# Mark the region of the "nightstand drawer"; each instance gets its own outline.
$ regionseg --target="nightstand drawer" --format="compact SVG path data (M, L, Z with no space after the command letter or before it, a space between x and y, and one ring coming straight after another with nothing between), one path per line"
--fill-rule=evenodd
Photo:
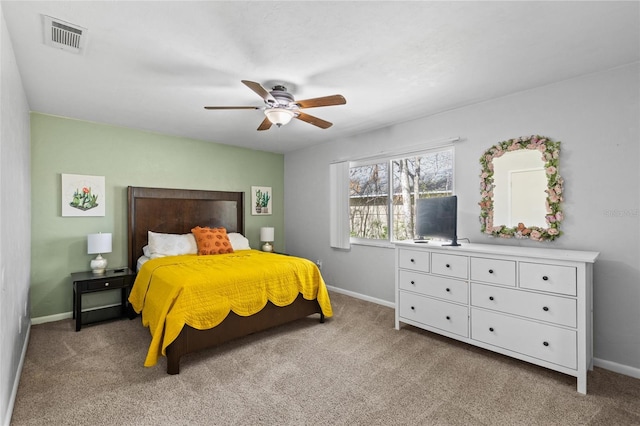
M87 282L83 282L84 291L106 290L112 288L116 289L128 286L126 278L104 278L106 279L94 280Z

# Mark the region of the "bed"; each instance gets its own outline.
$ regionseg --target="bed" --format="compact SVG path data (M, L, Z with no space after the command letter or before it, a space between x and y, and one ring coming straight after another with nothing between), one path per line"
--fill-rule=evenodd
M148 243L148 231L170 234L188 234L195 226L215 228L224 227L227 232L244 234L244 192L170 189L139 187L128 188L128 266L133 270L137 270L138 260L143 253L143 249ZM167 374L178 374L180 370L180 359L184 355L216 346L228 341L304 318L314 314L319 314L321 324L331 314L329 306L327 310L328 294L319 302L317 297L310 300L300 293L291 304L284 306L278 306L270 301L260 310L253 315L245 316L236 314L232 309L217 326L206 329L200 329L187 325L182 326L178 336L167 345L163 353L167 358ZM283 262L289 256L264 253L274 261ZM255 253L246 252L246 258L253 257L265 260L263 252L251 251ZM227 256L223 254L214 256L197 256L204 260ZM320 276L320 295L326 294L326 289ZM149 263L158 261L168 263L167 259L157 259Z

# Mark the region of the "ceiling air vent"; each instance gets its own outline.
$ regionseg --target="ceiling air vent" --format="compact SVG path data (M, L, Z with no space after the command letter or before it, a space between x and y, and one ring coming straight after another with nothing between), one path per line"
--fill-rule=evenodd
M44 16L44 36L45 44L53 47L74 53L81 53L85 43L87 29L58 19L48 16Z

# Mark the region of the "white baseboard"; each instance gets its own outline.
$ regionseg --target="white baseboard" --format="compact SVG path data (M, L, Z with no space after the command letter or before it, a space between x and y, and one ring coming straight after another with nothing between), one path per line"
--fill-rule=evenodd
M22 369L23 369L24 363L26 357L27 349L30 337L31 324L28 324L25 338L23 346L21 353L19 364L17 369L12 391L9 399L6 413L6 417L3 421L3 425L9 426L10 424L16 399L20 381Z
M48 316L33 318L31 320L32 325L34 325L52 322L73 318L73 312L65 312L67 313L62 313ZM83 309L82 312L85 312L118 306L121 304L117 303L103 306L94 307L87 309Z
M32 318L31 320L31 324L34 325L52 322L68 319L72 318L73 316L72 312L66 312L68 313L63 313L47 316Z
M395 302L391 302L376 298L375 298L339 288L327 285L327 289L334 292L347 295L355 298L367 301L395 309Z
M605 360L596 358L594 358L594 366L609 370L617 373L636 378L640 379L640 368L637 368Z
M594 366L596 366L613 372L640 379L640 369L606 360L594 358ZM359 299L367 301L388 307L395 309L395 303L375 298L339 288L327 285L327 289L334 292L344 294Z

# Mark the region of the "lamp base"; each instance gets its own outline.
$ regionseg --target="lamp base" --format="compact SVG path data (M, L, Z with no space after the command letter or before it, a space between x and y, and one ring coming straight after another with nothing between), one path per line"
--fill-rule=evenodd
M273 251L273 247L271 243L269 242L265 242L262 247L262 251L268 252L272 252Z
M106 271L107 264L107 260L100 255L99 253L98 255L95 259L91 260L90 265L92 272L96 275L104 275Z

